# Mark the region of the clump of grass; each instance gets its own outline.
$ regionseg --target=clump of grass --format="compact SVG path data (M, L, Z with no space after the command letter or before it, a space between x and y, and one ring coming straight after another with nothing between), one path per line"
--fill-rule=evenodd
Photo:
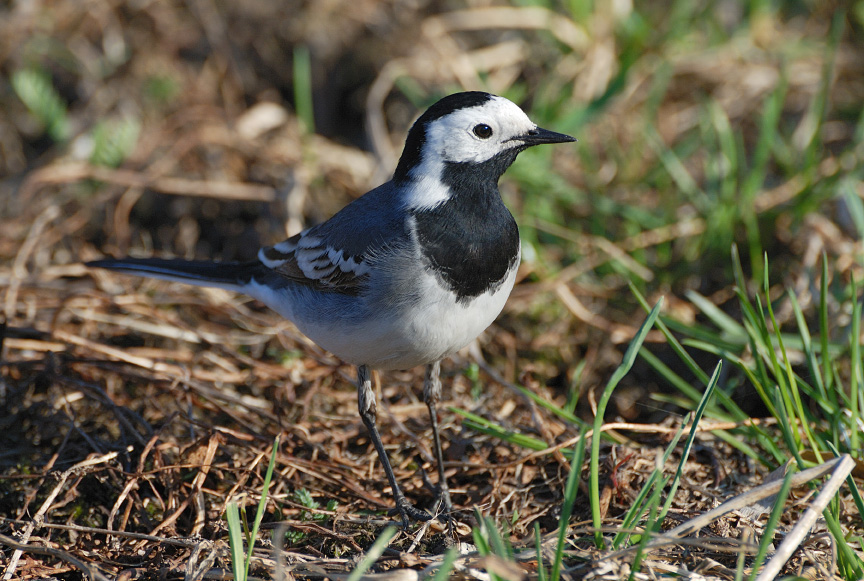
M294 492L294 500L308 510L302 510L299 516L299 520L303 521L320 522L327 519L328 515L320 513L315 511L321 507L320 503L312 497L311 493L306 488L302 488ZM294 544L302 542L307 536L305 532L301 530L288 530L285 534L287 540ZM338 504L335 499L329 499L324 510L331 511L335 510Z
M743 451L772 469L792 458L799 469L805 469L844 452L860 459L862 415L860 328L861 310L858 287L853 276L847 292L852 302L849 309L852 315L846 343L834 342L831 338L844 333L830 325L828 316L829 276L827 259L823 257L819 304L818 338L814 341L806 319L794 293L788 290L784 297L791 303L797 328L796 334L783 332L775 314L775 307L769 297L768 263L766 257L761 291L752 296L747 292L748 284L736 252L733 248L733 266L736 277L736 293L743 320L739 322L726 315L702 297L691 292L691 298L712 326L670 322L686 338L680 345L669 332L666 336L683 352L683 345L712 353L728 361L739 370L754 389L773 418L780 433L779 441L759 425L749 422L737 430L749 441L756 441L770 456L759 455L752 446L739 446ZM840 526L840 506L834 503L823 515L839 549L838 564L845 579L858 579L864 572L864 561L850 546ZM714 410L717 417L747 419L732 397L726 397L721 410ZM684 381L668 368L648 357L649 362L680 387ZM864 515L864 501L851 478L848 483L859 515ZM686 406L692 401L692 392L684 389L678 402ZM792 351L803 355L803 366L797 363ZM726 441L735 442L737 438L724 434ZM849 363L848 371L844 370L844 361Z
M733 252L737 299L743 318L740 322L731 318L699 294L692 292L688 296L709 324L684 324L669 318L663 318L667 331L673 330L685 338L679 343L669 331L666 335L683 355L685 346L712 353L730 362L753 388L772 417L776 418L783 437L781 442L774 441L758 426L747 427L749 434L769 452L770 460L761 456L753 457L767 465L783 462L791 454L802 468L807 464L802 454L820 462L825 454L848 453L860 458L860 427L862 423L861 383L862 379L861 353L859 344L861 305L857 298L858 286L853 277L845 292L851 299L847 309L851 315L850 329L835 329L828 314L830 296L828 262L823 258L818 308L819 314L818 337L814 340L805 316L794 293L788 291L781 297L791 304L797 329L793 334L783 330L776 317L774 302L770 301L767 258L760 292L751 297L737 253ZM740 421L748 418L731 396L727 395L709 412L714 418ZM687 382L649 355L645 359L675 386L683 387ZM674 402L685 407L692 405L694 392L685 388ZM844 343L831 339L844 334L848 337ZM690 370L698 371L689 358ZM726 380L734 384L738 377Z
M648 333L659 316L662 300L656 304L640 327L630 344L622 362L610 378L598 402L596 418L594 422L589 472L589 499L595 531L595 541L598 547L604 547L599 500L599 476L600 438L605 408L615 388L630 370ZM578 492L578 484L584 456L588 426L579 420L570 412L559 407L522 387L517 386L522 393L545 409L565 419L581 424L580 437L571 452L571 471L568 477L563 496L554 561L547 577L552 581L560 579L564 550L568 541L567 535L569 520ZM479 525L472 530L477 551L483 556L493 555L506 560L513 560L513 549L498 529L494 521L477 512L476 517ZM543 441L505 429L494 422L453 407L455 412L466 418L464 425L477 431L495 436L513 445L540 451L548 446ZM654 491L652 507L655 507L666 482L658 478L652 478L643 490L639 500L644 499L649 491ZM538 574L545 580L548 572L542 566L542 552L538 536L537 545ZM644 506L637 500L626 522L634 522ZM667 457L674 448L677 437L667 451ZM664 514L671 503L671 497L664 507ZM695 434L694 430L688 443L688 449ZM706 394L706 401L710 399L710 389ZM686 457L686 452L681 459L681 467ZM680 466L675 483L682 470ZM492 579L499 579L493 573Z
M834 456L846 453L861 458L862 393L863 369L859 339L862 309L854 276L845 292L853 301L847 310L852 316L846 344L829 339L845 333L829 326L828 306L829 296L827 260L823 258L818 337L814 339L794 294L787 292L798 328L795 334L782 331L769 297L768 264L764 264L761 291L750 297L737 252L733 250L733 267L738 285L736 290L742 321L735 320L698 294L690 298L712 325L681 323L659 313L660 302L653 307L598 400L588 469L589 493L596 547L618 551L628 547L635 548L630 568L638 572L648 540L655 534L670 509L702 417L740 422L741 427L729 432L718 430L713 433L773 470L791 459L801 471ZM631 367L638 353L680 392L680 397L666 399L693 410L666 448L658 463L621 519L617 533L609 539L604 536L599 504L600 431L606 406L615 387ZM781 438L747 416L729 391L730 374L721 372L724 360L738 370L759 395L775 422ZM864 563L842 530L840 503L834 503L823 514L838 550L838 566L844 579L858 579L864 571ZM570 511L576 492L575 481L581 469L586 425L576 420L581 429L580 446L573 448L572 469L563 496L555 562L548 574L549 579L558 580ZM642 345L649 329L656 324L686 368L705 385L704 391L692 386ZM491 421L463 411L466 426L530 450L540 450L545 442L504 429ZM754 578L761 568L774 530L779 524L789 487L788 477L770 515L756 556L748 566ZM478 515L479 528L475 529L475 541L485 538L484 550L506 559L512 553L497 544L492 522ZM716 355L720 360L710 378L698 365L687 350L695 348ZM673 476L664 476L663 467L676 447L687 425L690 432L681 450L677 469ZM572 414L535 394L524 393L543 408L561 418L570 418ZM864 514L864 501L851 478L848 483L858 514ZM538 539L539 577L547 579ZM746 558L738 563L739 576L744 574ZM634 291L645 309L649 307L634 286ZM793 348L802 355L800 364L792 354ZM848 369L841 362L850 361Z
M62 142L69 138L69 130L67 106L54 86L50 74L43 69L34 67L17 70L12 75L11 84L16 94L33 116L37 119L51 139L57 142Z
M228 525L231 562L234 579L238 581L246 581L249 577L249 569L260 525L266 511L267 494L275 465L279 441L278 435L274 440L272 452L263 483L260 498L251 531L245 518L241 519L236 501L230 500L226 506L226 518ZM243 543L245 537L247 548L244 552Z
M91 133L93 147L90 157L90 162L96 165L111 167L118 167L126 160L133 151L137 143L141 127L140 123L137 119L129 117L120 120L102 121L95 126Z

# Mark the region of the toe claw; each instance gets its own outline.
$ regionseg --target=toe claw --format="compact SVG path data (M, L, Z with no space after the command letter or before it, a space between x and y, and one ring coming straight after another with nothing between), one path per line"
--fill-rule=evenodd
M397 512L401 517L403 529L408 529L412 519L416 521L426 522L432 520L433 517L426 511L415 507L404 498L402 498L397 501L395 509L391 513Z

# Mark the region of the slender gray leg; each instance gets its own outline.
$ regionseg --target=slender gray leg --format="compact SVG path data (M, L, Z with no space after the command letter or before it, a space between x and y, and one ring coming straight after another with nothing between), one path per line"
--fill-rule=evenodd
M424 401L428 407L432 426L435 454L438 467L439 480L438 487L439 496L444 506L444 513L449 521L453 509L445 474L442 449L438 425L438 420L436 406L441 397L440 366L440 361L427 365L424 382Z
M366 427L384 469L392 490L397 510L401 517L403 528L409 528L409 517L415 520L428 521L432 519L431 515L424 511L416 508L407 501L397 482L376 426L377 408L375 396L371 381L371 372L367 366L362 365L358 367L358 405L361 418Z

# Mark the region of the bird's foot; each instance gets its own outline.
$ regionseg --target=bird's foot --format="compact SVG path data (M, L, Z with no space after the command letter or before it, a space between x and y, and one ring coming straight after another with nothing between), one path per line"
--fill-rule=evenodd
M440 507L438 519L446 521L448 546L452 546L456 538L455 519L453 516L453 508L448 487L438 487L438 502L437 506Z
M421 509L415 507L404 497L396 499L396 507L389 512L390 515L395 515L397 512L401 517L403 529L407 530L412 519L416 521L426 522L432 520L433 517L427 512Z
M453 511L453 507L448 487L439 487L436 492L438 502L442 508L441 514L443 514L447 519L451 519L451 515Z
M433 484L426 473L421 468L421 474L425 487L435 495L436 499L436 517L441 521L446 523L447 528L448 546L452 546L456 538L455 521L453 514L453 506L448 487L446 485L446 481L444 486Z
M435 495L437 507L443 509L437 512L445 518L450 520L453 511L453 507L448 488L445 481L444 485L432 483L425 471L421 469L421 476L425 487Z

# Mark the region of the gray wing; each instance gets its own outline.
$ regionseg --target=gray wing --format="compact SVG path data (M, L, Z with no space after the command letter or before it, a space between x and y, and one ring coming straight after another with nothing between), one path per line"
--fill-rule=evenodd
M400 246L409 240L408 215L400 208L398 192L390 181L354 201L325 222L304 231L276 245L261 249L258 256L263 264L282 276L324 290L349 294L359 294L371 270L370 261L390 249Z

